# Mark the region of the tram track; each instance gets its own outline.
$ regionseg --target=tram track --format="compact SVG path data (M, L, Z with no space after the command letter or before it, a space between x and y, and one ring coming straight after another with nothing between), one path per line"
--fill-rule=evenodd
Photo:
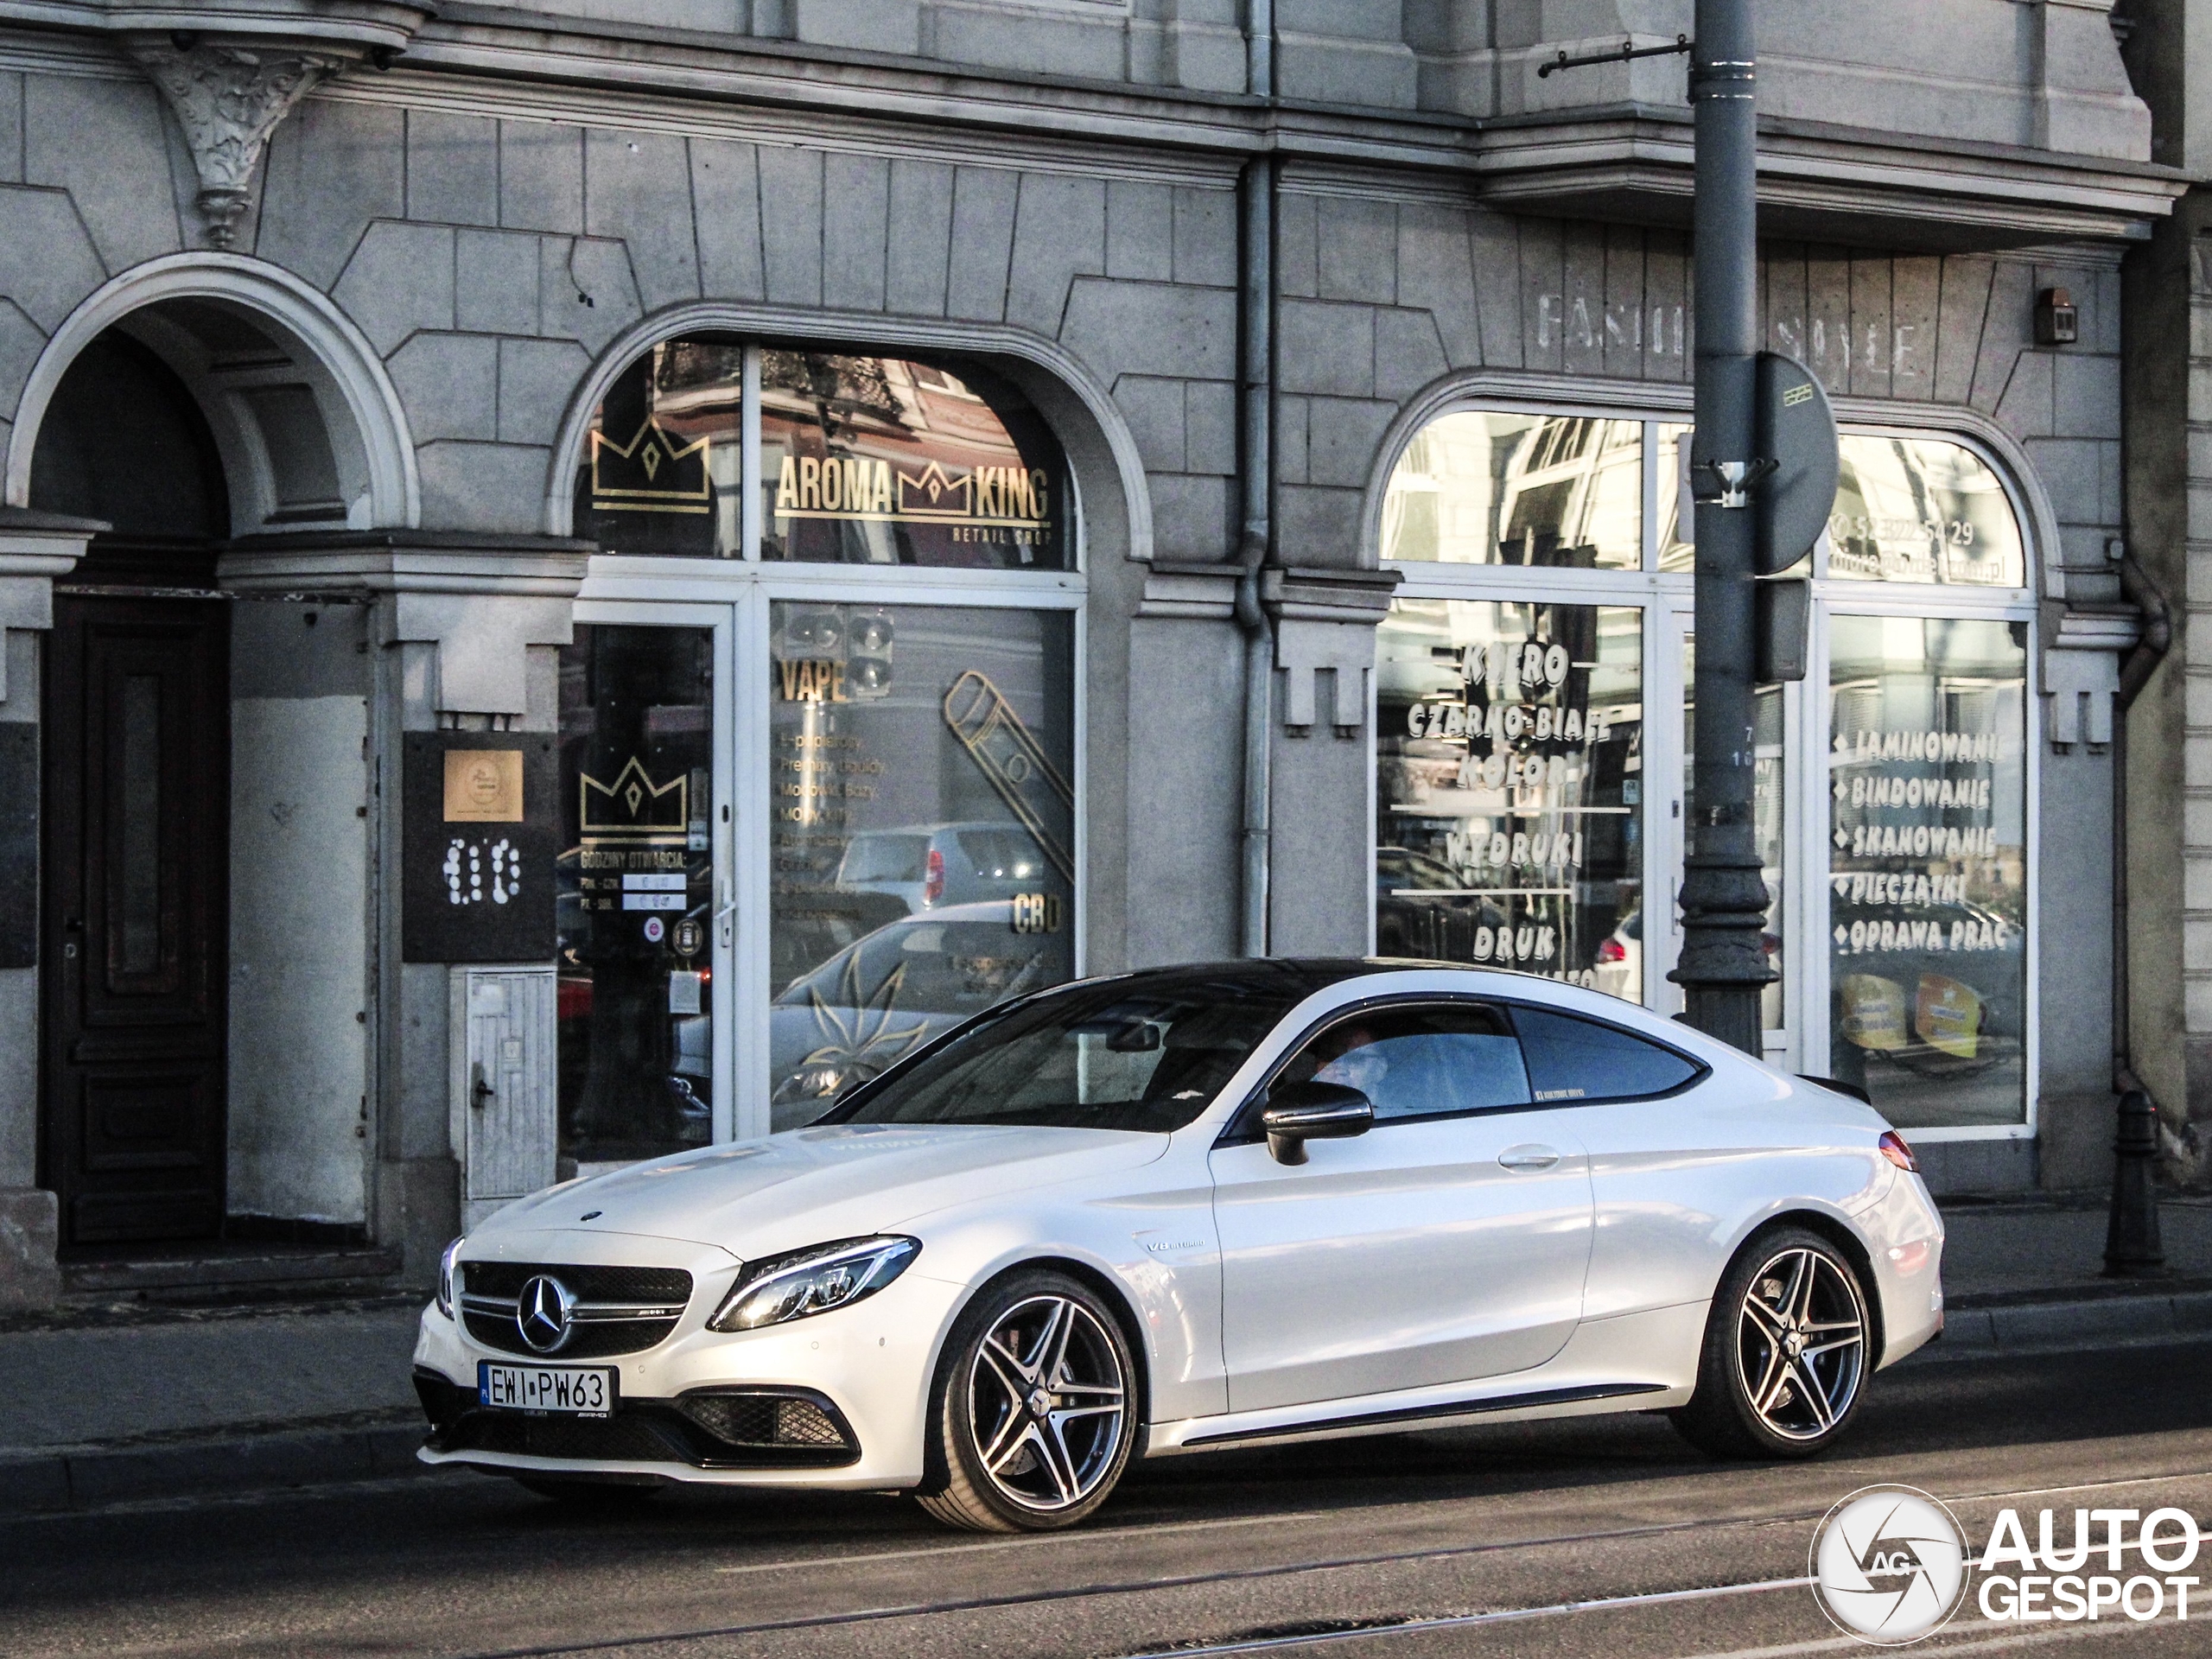
M690 1643L715 1642L997 1611L1052 1603L1104 1599L1354 1570L1447 1561L1531 1551L1814 1523L1827 1512L1828 1503L1767 1513L1574 1531L1429 1548L1360 1552L1303 1560L1250 1563L1200 1572L1057 1584L1031 1590L900 1603L633 1635L474 1650L461 1659L563 1659L563 1656L628 1652ZM1519 1608L1487 1609L1433 1618L1364 1621L1344 1630L1239 1638L1218 1644L1144 1649L1129 1659L1197 1659L1197 1656L1268 1651L1352 1639L1485 1625L1760 1593L1809 1584L1798 1577L1699 1586ZM827 1554L720 1567L716 1573L760 1574L901 1560L920 1562L994 1550L1036 1551L1062 1544L1146 1538L1166 1531L1209 1529L1319 1517L1319 1511L1290 1515L1226 1518L1159 1527L1122 1527L975 1544L953 1544L851 1557ZM2191 1469L2099 1481L1936 1495L1951 1505L2005 1503L2143 1485L2212 1479L2212 1469Z

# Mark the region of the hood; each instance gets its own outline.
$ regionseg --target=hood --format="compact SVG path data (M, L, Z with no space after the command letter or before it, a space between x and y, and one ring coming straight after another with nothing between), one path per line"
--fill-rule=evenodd
M554 1231L658 1236L715 1246L747 1259L833 1239L890 1230L934 1211L1015 1192L1030 1192L1080 1176L1142 1166L1165 1154L1167 1135L1059 1128L925 1125L836 1125L807 1128L660 1159L546 1191L505 1207L478 1230L486 1242L521 1233Z

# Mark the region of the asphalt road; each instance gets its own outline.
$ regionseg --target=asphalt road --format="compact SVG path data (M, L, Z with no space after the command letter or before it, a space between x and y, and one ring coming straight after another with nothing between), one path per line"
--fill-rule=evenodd
M570 1655L645 1659L846 1655L920 1659L1081 1659L1230 1651L1338 1659L1433 1659L1433 1656L1770 1656L1863 1651L1826 1621L1803 1583L1814 1523L1838 1498L1870 1482L1910 1483L1948 1500L1978 1545L1999 1508L2111 1507L2212 1509L2212 1344L1907 1365L1880 1378L1852 1443L1812 1465L1726 1466L1703 1462L1654 1416L1459 1431L1141 1465L1090 1529L1045 1538L988 1539L940 1531L908 1503L887 1497L675 1494L622 1514L574 1514L497 1479L465 1474L0 1523L0 1653L10 1655ZM1921 1652L2123 1653L2153 1659L2212 1651L2204 1622L1988 1626L1971 1606ZM2212 1621L2212 1547L2206 1549L2204 1611Z

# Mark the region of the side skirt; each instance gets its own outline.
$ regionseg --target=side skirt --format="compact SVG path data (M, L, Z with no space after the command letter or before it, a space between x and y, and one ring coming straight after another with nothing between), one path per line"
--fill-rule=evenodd
M1619 1383L1553 1389L1486 1398L1359 1414L1297 1423L1192 1436L1179 1444L1188 1449L1438 1422L1503 1413L1535 1410L1641 1395L1669 1392L1657 1383Z

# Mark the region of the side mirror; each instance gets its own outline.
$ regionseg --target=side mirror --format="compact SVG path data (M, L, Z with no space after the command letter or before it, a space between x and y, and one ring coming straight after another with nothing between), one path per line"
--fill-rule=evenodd
M1358 1089L1331 1083L1314 1081L1281 1084L1271 1090L1260 1120L1272 1156L1280 1165L1296 1166L1307 1162L1306 1140L1346 1138L1365 1134L1373 1125L1375 1114L1371 1101Z

